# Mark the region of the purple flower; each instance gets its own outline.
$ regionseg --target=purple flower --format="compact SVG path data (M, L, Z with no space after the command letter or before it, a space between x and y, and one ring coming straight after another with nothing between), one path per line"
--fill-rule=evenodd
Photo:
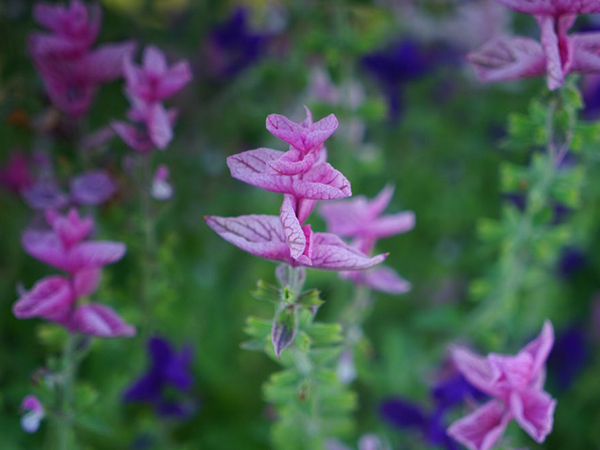
M558 270L561 276L568 279L573 277L577 273L587 266L587 260L585 254L577 248L568 246L563 248L558 262Z
M146 373L139 378L123 395L123 401L128 402L139 402L151 404L158 415L169 417L185 417L191 415L195 409L193 403L171 399L167 397L166 391L169 387L173 388L181 394L188 394L193 384L193 380L190 370L193 354L192 348L188 346L184 347L180 353L176 353L168 341L159 337L154 337L148 340L148 352L151 358L150 364Z
M529 38L497 38L487 43L477 51L467 57L474 67L479 78L483 81L504 81L539 75L546 73L548 88L553 91L563 84L565 76L570 72L600 72L600 33L577 33L568 35L567 31L571 28L579 14L600 12L600 4L592 0L560 0L556 1L536 0L495 0L499 3L520 12L534 15L541 30L541 43Z
M233 77L258 60L264 50L269 39L267 35L253 32L248 28L247 11L243 8L237 8L228 20L213 28L207 38L205 49L209 70L216 78L229 78Z
M404 40L392 44L382 50L378 50L364 56L361 61L363 66L380 84L388 99L388 107L389 115L392 120L398 119L402 109L401 105L402 89L407 82L424 76L432 66L432 57L414 40Z
M354 239L351 245L367 255L372 253L378 239L387 237L406 232L415 227L415 216L413 212L403 212L391 215L382 216L383 210L388 206L394 191L393 187L387 186L372 201L362 196L328 203L320 206L319 211L327 223L328 231L341 237ZM362 272L351 272L339 274L344 278L348 278L360 285L365 285L377 290L393 294L406 293L410 288L410 283L403 279L392 269L388 267L380 267Z
M548 371L560 389L567 390L573 383L579 374L581 373L589 359L589 346L585 334L581 331L581 327L575 324L565 330L557 336L556 341L548 359Z
M471 450L490 450L502 435L509 422L513 419L538 443L542 443L553 428L553 417L556 401L542 389L545 377L544 366L554 342L553 328L550 322L546 321L539 336L528 344L515 356L490 353L486 359L476 355L466 349L457 347L452 350L452 356L457 368L473 386L494 398L470 414L452 424L448 429L448 434Z
M26 411L26 412L21 418L21 428L28 433L35 433L38 429L41 421L45 416L45 411L40 401L34 395L28 395L23 400L21 404L21 410Z
M151 190L151 196L157 200L164 201L168 200L172 197L173 193L173 189L172 185L168 182L169 172L169 168L165 165L159 165L154 175Z

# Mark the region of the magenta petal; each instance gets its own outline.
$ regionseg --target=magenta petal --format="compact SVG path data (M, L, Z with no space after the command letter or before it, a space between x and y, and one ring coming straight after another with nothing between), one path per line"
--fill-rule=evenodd
M164 74L167 69L167 64L166 59L163 52L154 45L148 45L145 49L143 53L143 67L144 71L150 75L158 78Z
M354 270L364 270L375 266L383 261L387 256L385 253L374 257L369 257L355 248L350 246L341 240L338 236L328 233L314 233L311 243L312 253L312 267L321 269L341 271Z
M380 238L388 237L407 232L413 229L415 225L415 215L411 210L406 212L403 212L378 218L370 225L369 230L370 233Z
M472 413L453 423L447 430L447 434L454 439L464 445L470 450L490 450L495 444L504 432L511 417L503 405L499 402L492 400L483 405Z
M395 188L391 185L386 185L374 199L369 202L368 209L369 213L371 217L377 217L382 214L389 204L393 196Z
M295 175L307 172L312 168L319 155L318 150L312 150L305 154L293 147L279 159L268 163L267 168L268 173L271 173L277 175Z
M363 275L364 283L365 284L373 289L391 294L403 294L411 290L411 284L407 281L399 276L396 271L389 267L381 266L361 273Z
M307 107L307 120L301 124L293 122L284 116L276 114L269 115L266 120L266 128L270 133L288 143L297 149L303 152L307 152L319 146L337 130L338 122L333 113L316 123L312 123L312 117Z
M467 58L474 68L479 79L484 82L507 81L544 74L546 70L546 57L542 48L538 42L527 38L497 38L488 42L475 52L469 54Z
M69 329L73 332L77 332L93 336L105 338L124 337L130 337L135 335L136 331L134 327L128 324L112 309L106 306L95 303L89 303L76 308L69 324Z
M161 103L158 102L151 106L146 123L149 136L151 140L155 145L158 148L162 150L166 149L173 137L173 133L169 115Z
M225 217L209 216L205 218L208 225L223 238L243 250L253 255L272 260L284 262L292 263L290 252L283 230L280 217L276 216L260 215L246 215L248 216L230 217Z
M67 215L63 216L53 210L46 210L46 218L49 224L51 225L54 232L60 239L65 249L69 248L74 244L85 238L91 231L94 225L93 219L89 217L80 218L79 214L75 208L71 208Z
M529 14L556 16L568 13L585 14L600 12L600 4L595 0L507 0L495 0L496 2L516 11Z
M83 62L89 74L89 80L97 84L105 83L121 77L123 73L123 64L125 59L129 57L135 51L136 45L134 42L124 42L122 43L105 44L90 52L86 55Z
M600 33L596 32L594 33L581 33L572 35L571 38L574 50L573 61L571 69L574 71L583 72L600 72Z
M80 271L75 273L73 277L73 285L75 292L75 296L80 297L88 296L96 291L101 279L102 271L100 268L96 268L92 269L88 269Z
M71 251L69 255L69 272L74 273L85 269L98 268L115 262L121 259L127 250L125 244L119 242L101 241L90 241L88 242L82 242L76 245Z
M296 181L294 186L298 197L319 200L333 200L348 197L352 195L350 183L342 173L335 169L328 163L324 163L313 166L311 170L303 175L300 179Z
M292 195L286 194L283 201L280 212L281 223L283 228L283 232L290 250L291 257L297 261L304 253L307 245L307 240L305 234L299 221L294 208L294 204L296 200Z
M524 353L530 355L533 361L532 368L532 378L536 377L541 373L552 348L554 343L554 331L550 321L546 320L543 325L540 335L526 345L519 354Z
M498 389L496 383L501 374L496 366L492 365L487 359L479 356L464 348L458 347L453 347L451 351L452 358L458 370L473 386L482 391L493 396L500 394Z
M490 364L503 374L504 380L498 383L499 387L506 388L513 390L520 390L527 389L537 375L533 373L533 361L532 356L526 353L520 352L515 356L490 353L487 357Z
M565 75L568 71L567 61L563 61L559 45L559 40L564 40L569 43L569 38L566 36L561 36L557 34L556 25L556 18L549 16L535 16L541 30L541 41L544 52L546 56L547 74L547 82L549 90L555 90L563 84Z
M139 129L123 121L112 121L111 126L117 135L124 141L127 146L136 151L142 153L146 153L150 151L154 148L154 145L147 134Z
M68 270L69 266L65 250L59 238L53 232L47 231L31 230L27 230L23 233L22 240L22 244L25 251L31 256L43 262L64 270Z
M537 442L542 443L546 437L552 430L553 426L553 416L556 405L556 401L547 393L543 391L530 390L522 392L514 392L510 394L509 404L510 410L518 424Z
M68 279L60 276L49 276L37 282L30 291L26 292L13 306L13 312L16 317L21 319L35 317L43 317L49 320L60 320L68 315L70 307L75 299Z
M180 61L174 65L168 70L168 74L159 81L156 94L158 98L163 99L169 97L184 87L192 78L192 73L188 61Z

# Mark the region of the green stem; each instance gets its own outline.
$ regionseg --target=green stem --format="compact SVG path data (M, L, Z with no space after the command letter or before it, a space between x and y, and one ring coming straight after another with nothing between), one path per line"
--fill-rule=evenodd
M73 428L74 412L74 396L75 380L78 361L76 355L77 336L69 332L63 354L63 367L61 393L59 411L57 419L58 423L57 450L71 450L75 448L75 437Z

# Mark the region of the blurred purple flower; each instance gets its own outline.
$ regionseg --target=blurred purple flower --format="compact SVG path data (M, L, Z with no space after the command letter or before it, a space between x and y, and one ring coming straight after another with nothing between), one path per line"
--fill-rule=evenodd
M193 358L193 349L189 346L184 347L180 353L176 353L171 345L165 338L154 337L148 340L148 352L151 358L150 364L146 373L127 389L123 396L124 402L133 402L150 403L158 415L165 417L185 418L191 416L195 410L195 403L187 398L183 400L174 400L167 397L167 390L170 386L181 394L188 394L193 384L190 366Z
M556 382L560 389L565 390L571 387L576 378L580 375L589 359L590 353L590 349L585 335L582 331L580 326L574 324L559 334L556 339L554 346L549 356L547 365L549 374Z
M207 37L205 48L205 55L207 59L210 73L214 78L230 78L235 76L260 58L264 51L269 40L269 35L256 33L251 30L248 25L248 11L242 7L236 9L228 20L214 27Z
M551 205L553 216L552 215L551 225L558 225L564 223L572 212L573 210L566 206L561 203L551 200ZM518 193L507 193L502 195L505 199L516 207L519 211L524 212L526 208L527 202L526 195Z
M570 246L562 248L558 263L558 270L561 276L568 279L572 277L587 266L587 260L585 254L577 248Z
M169 172L169 168L165 165L159 165L154 175L151 190L151 194L153 198L157 200L164 201L168 200L172 197L173 193L173 189L172 185L168 182Z
M402 90L406 83L424 76L433 66L433 58L420 44L413 40L404 40L392 44L382 50L376 50L362 57L361 63L368 73L379 82L388 100L388 115L394 121L398 119L402 111Z
M584 108L582 112L583 117L588 120L597 120L600 116L600 75L591 74L583 76L581 89L584 102Z

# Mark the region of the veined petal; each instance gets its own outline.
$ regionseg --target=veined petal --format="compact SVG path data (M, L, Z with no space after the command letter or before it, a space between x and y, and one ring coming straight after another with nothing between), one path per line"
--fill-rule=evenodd
M169 97L184 87L192 78L192 73L188 61L180 61L172 66L168 71L166 76L161 78L158 83L156 94L158 98L163 99Z
M224 217L210 216L205 218L208 225L223 238L243 250L256 256L272 260L291 263L293 262L290 253L290 249L283 231L280 217L276 216L260 215L246 215L248 216L230 217Z
M52 231L27 230L23 233L22 240L22 244L25 251L31 256L41 261L63 270L68 270L69 264L65 250L61 241Z
M505 407L498 401L492 400L480 407L472 413L453 423L447 430L447 434L454 439L464 445L470 450L490 450L495 444L505 431L507 425L511 418Z
M503 388L513 390L523 390L528 388L532 381L536 378L537 374L533 374L533 360L532 356L526 353L520 352L515 356L490 353L487 359L491 365L504 375L505 379L497 384L504 384Z
M543 325L540 335L524 347L519 353L529 354L532 359L532 374L531 372L532 379L537 377L541 373L552 348L554 344L554 331L550 321L546 320Z
M312 267L327 270L343 271L352 270L362 270L371 268L381 263L387 256L387 254L381 254L374 257L369 257L355 248L350 246L341 240L338 236L328 233L314 233L312 241Z
M290 250L291 257L297 260L304 254L307 243L306 237L301 225L296 214L295 207L296 199L291 195L285 193L283 202L280 211L280 215L283 232Z
M269 115L266 120L266 128L270 133L288 143L297 149L303 152L307 152L319 146L337 130L338 122L333 113L315 123L312 123L312 117L307 107L307 120L301 124L296 123L284 116L276 114Z
M86 71L87 79L94 83L99 84L109 82L122 76L124 61L128 58L130 58L136 47L136 43L131 41L109 44L105 44L86 54L82 62Z
M479 79L484 82L508 81L540 75L546 72L546 57L541 45L532 39L524 38L496 38L484 44L481 48L467 56L468 61L472 64Z
M73 285L75 292L75 296L80 297L88 296L96 291L101 279L102 272L100 268L93 268L80 271L74 274L73 279Z
M70 308L75 298L68 279L60 276L50 276L38 281L31 290L25 293L13 306L13 312L17 318L22 319L36 317L41 317L51 320L60 320L67 316Z
M402 294L411 290L411 283L400 277L396 271L390 267L381 266L361 273L365 284L373 289L391 294Z
M571 35L571 39L573 43L574 53L573 57L572 70L580 72L596 72L600 71L600 33L596 32L592 33L579 33Z
M267 164L267 172L278 175L296 175L305 173L311 169L317 160L319 153L319 148L316 148L304 153L292 147L289 151L284 154L280 159L272 161Z
M572 24L577 16L568 15L557 19L551 16L537 16L535 17L541 30L541 42L546 58L547 82L549 90L554 90L563 84L565 75L570 71L573 57L573 44L569 36L566 35L566 31Z
M509 401L509 407L512 414L523 430L527 432L536 442L541 443L545 440L546 436L552 431L553 425L553 416L556 405L556 401L547 393L543 391L531 390L521 392L515 392L511 393Z
M165 109L161 103L158 102L149 107L149 112L146 124L149 137L156 147L162 150L166 149L173 137L173 131L169 114Z
M498 379L501 375L496 366L492 365L486 358L481 357L462 347L455 347L451 349L451 356L459 372L475 387L483 392L493 396L501 394L496 385Z
M69 253L68 264L68 271L72 273L87 269L99 268L106 265L113 263L121 259L124 255L126 251L126 245L120 242L102 241L88 241L76 244Z
M516 11L528 14L556 16L569 13L578 14L586 14L600 12L600 4L595 0L495 0L496 2Z
M299 197L318 200L333 200L348 197L352 195L350 183L342 173L335 169L328 163L321 163L323 164L314 165L310 171L306 173L297 180L294 185Z
M96 303L89 303L84 305L77 307L69 324L69 329L73 332L77 332L93 336L105 338L124 337L130 337L135 335L136 331L134 327L128 324L112 309L106 306Z

